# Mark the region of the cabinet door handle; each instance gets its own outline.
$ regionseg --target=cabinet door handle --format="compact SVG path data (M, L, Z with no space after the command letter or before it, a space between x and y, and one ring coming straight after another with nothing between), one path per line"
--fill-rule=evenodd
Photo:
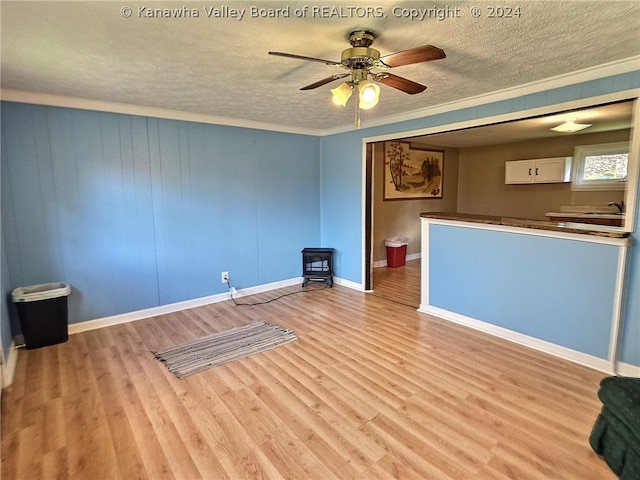
M528 174L530 177L532 173L532 169L530 168L529 168Z
M535 172L536 177L538 174L538 167L536 167Z

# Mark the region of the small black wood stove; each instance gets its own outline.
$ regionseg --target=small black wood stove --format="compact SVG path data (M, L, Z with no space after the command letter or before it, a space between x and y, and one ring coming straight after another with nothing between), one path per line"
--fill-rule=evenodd
M309 281L323 281L331 288L333 284L333 263L332 259L334 250L333 248L304 248L302 251L303 282L302 287L306 286Z

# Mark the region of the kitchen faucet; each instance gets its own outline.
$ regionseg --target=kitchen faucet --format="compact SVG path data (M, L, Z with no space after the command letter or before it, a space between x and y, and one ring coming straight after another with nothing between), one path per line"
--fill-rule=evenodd
M624 213L625 206L624 201L619 202L621 203L614 202L610 202L609 201L608 206L615 206L618 208L619 212L620 213Z

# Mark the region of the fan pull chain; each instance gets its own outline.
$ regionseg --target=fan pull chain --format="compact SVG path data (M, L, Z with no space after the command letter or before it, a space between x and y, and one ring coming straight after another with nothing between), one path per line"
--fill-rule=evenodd
M358 82L355 82L354 88L355 98L355 125L357 129L360 129L361 125L360 109L359 106L360 102L359 93L359 86Z

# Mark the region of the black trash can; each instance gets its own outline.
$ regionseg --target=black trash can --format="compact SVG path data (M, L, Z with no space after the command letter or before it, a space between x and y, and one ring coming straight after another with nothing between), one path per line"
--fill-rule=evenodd
M12 299L16 307L23 333L26 349L33 349L65 342L68 340L68 311L67 298L71 291L70 286L66 283L59 282L15 288L12 292Z

